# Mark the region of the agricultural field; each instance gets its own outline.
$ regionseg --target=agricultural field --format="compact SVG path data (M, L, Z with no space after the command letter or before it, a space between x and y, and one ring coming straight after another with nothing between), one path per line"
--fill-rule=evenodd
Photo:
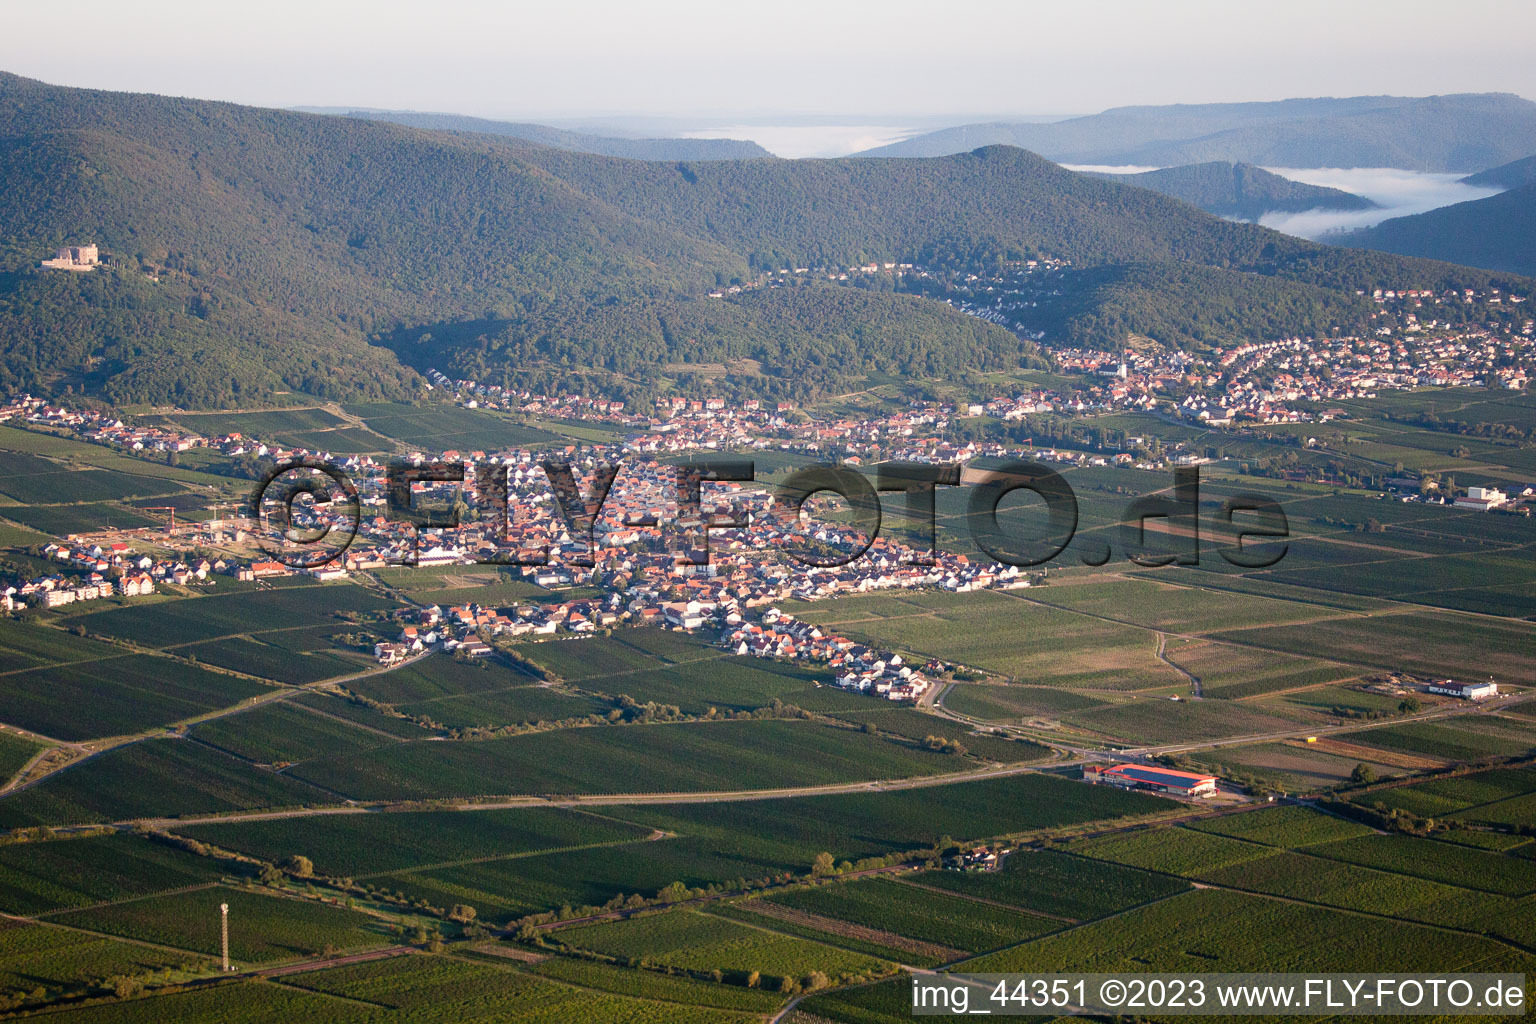
M423 1011L437 1004L467 1010L473 1020L476 1008L484 1010L499 1000L508 1005L557 1003L568 990L486 963L472 963L433 956L415 956L332 968L297 975L293 983L305 989L378 1005L397 1012Z
M179 412L172 415L136 417L135 422L161 426L174 425L205 436L215 436L236 433L263 440L275 439L277 434L284 431L329 429L342 426L346 421L324 409L318 408L294 408L278 410L230 413L226 412L193 413Z
M471 581L488 584L504 578L500 571L490 566L428 565L387 565L372 571L377 578L391 587L406 592L435 591L458 585L455 581Z
M1349 566L1349 572L1334 572L1326 568L1299 568L1272 572L1271 578L1296 585L1333 590L1418 604L1520 617L1530 614L1533 606L1529 595L1522 597L1522 588L1529 582L1526 553L1510 549L1464 554L1467 545L1433 535L1416 543L1416 547L1432 549L1425 554L1378 552L1381 560ZM1386 543L1405 545L1403 536L1389 532Z
M784 997L758 989L697 981L687 976L621 969L600 962L556 955L535 965L529 970L538 976L579 986L642 999L656 999L668 1002L752 1013L770 1013L784 1003Z
M1529 857L1531 853L1530 844L1534 841L1531 837L1505 832L1498 832L1462 829L1437 834L1435 838L1441 841L1471 848L1499 852L1520 851L1519 855Z
M928 871L914 877L914 883L984 900L1001 903L1072 922L1096 918L1186 890L1187 883L1133 868L1068 855L1054 850L1025 848L1007 857L998 871L986 872Z
M703 912L754 927L761 927L780 934L835 945L845 950L895 962L906 966L935 967L966 956L964 951L833 918L825 917L758 898L726 901L714 901L700 908Z
M6 723L61 740L72 741L104 736L125 735L234 705L270 690L264 683L169 658L142 654L126 654L118 657L12 673L5 678L7 696L2 710Z
M378 1011L368 1007L258 980L249 980L212 988L201 988L143 999L116 1001L69 1010L69 1024L188 1024L201 1021L218 1021L222 1024L290 1024L294 1021L323 1021L332 1024L378 1024Z
M1201 589L1216 592L1258 596L1308 605L1337 613L1350 612L1371 612L1391 610L1398 607L1390 602L1374 598L1316 589L1277 582L1267 576L1235 575L1217 571L1202 570L1197 582ZM1298 547L1305 553L1309 545L1321 543L1312 538L1301 537L1296 540L1284 564L1289 564Z
M366 697L388 703L404 714L430 719L448 729L529 724L579 718L611 710L612 703L563 688L543 685L524 671L497 657L463 663L444 656L432 656L405 666L351 681L348 688Z
M677 664L719 656L719 649L706 643L702 638L682 632L653 627L646 627L625 631L624 638L626 643L660 661Z
M594 714L605 714L614 707L610 701L526 683L490 692L458 695L396 705L398 710L408 715L422 717L449 729L541 724L581 718Z
M1371 758L1372 748L1355 748L1347 754L1320 749L1320 745L1296 741L1228 747L1207 751L1194 751L1185 756L1220 775L1238 771L1271 781L1282 789L1298 792L1333 786L1349 781L1357 764L1365 763L1380 779L1402 774L1402 769Z
M378 672L348 683L348 689L374 700L395 704L429 701L438 698L492 692L513 686L534 685L536 680L497 656L465 662L441 655L433 655L383 672Z
M606 682L591 678L582 685L595 690L697 709L711 707L746 709L768 706L776 699L817 710L878 707L878 700L829 687L832 672L824 666L771 659L730 656L718 656L684 661L664 666L662 670L610 677Z
M497 607L532 601L550 600L555 592L537 585L511 572L500 570L494 566L481 565L477 566L390 566L371 572L375 577L385 584L409 594L413 599L425 604L449 605L471 603Z
M65 631L26 623L6 622L0 628L0 673L8 673L16 670L44 665L59 665L121 655L124 650L113 645L74 635Z
M379 1024L396 1018L424 1024L458 1024L472 1021L487 1024L554 1024L575 1019L596 1024L741 1024L762 1018L701 1000L696 1005L669 1001L687 982L654 974L656 995L648 998L589 988L488 962L469 962L437 956L407 956L304 973L285 980L306 990L335 997L326 1001L341 1006L374 1006L367 1020ZM708 986L712 990L726 991L725 986Z
M29 993L40 987L57 994L67 994L87 989L102 979L115 975L132 975L165 968L179 968L197 960L193 956L46 925L0 919L0 993Z
M0 450L0 488L7 486L11 480L23 480L39 476L67 471L68 467L61 463L24 452Z
M869 985L839 989L813 995L798 1004L796 1010L784 1018L785 1024L821 1024L827 1020L841 1024L903 1024L913 1019L911 985L905 977ZM936 1020L961 1018L936 1016Z
M656 915L560 930L556 937L567 946L621 958L644 957L658 964L696 971L720 970L735 975L756 971L774 978L798 978L819 970L830 977L869 976L892 972L895 966L887 961L685 909L677 909Z
M1536 795L1527 795L1483 805L1454 815L1459 819L1495 825L1518 827L1529 827L1536 818Z
M12 523L0 518L0 548L14 548L27 547L46 544L50 540L48 536L26 527ZM0 507L1 514L8 506Z
M0 515L33 530L55 537L112 529L127 529L153 525L158 521L150 516L112 503L96 502L75 504L0 506Z
M215 862L148 839L121 835L113 835L0 845L0 911L25 915L138 897L160 891L213 882L224 873Z
M832 623L840 633L881 647L954 662L1028 683L1110 690L1151 689L1179 684L1181 676L1156 658L1156 636L1150 631L1040 604L1029 598L989 591L950 595L926 595L903 598L879 598L904 604L914 614ZM852 602L835 602L832 609Z
M1226 701L1172 700L1143 696L1126 702L1111 704L1064 716L1062 722L1109 738L1144 746L1218 739L1230 736L1283 732L1297 727L1296 719L1244 704Z
M322 408L294 408L287 410L252 413L177 413L173 416L141 416L140 421L161 425L170 425L210 436L233 433L282 445L338 454L352 454L393 450L390 441L363 427L358 427Z
M1198 634L1261 625L1278 625L1338 617L1338 612L1312 605L1269 598L1169 584L1139 576L1092 582L1061 584L1030 591L1030 598L1048 605L1159 630L1182 634Z
M1536 861L1429 840L1399 835L1368 835L1309 847L1309 854L1508 896L1520 896L1536 892Z
M280 701L197 725L190 732L192 738L236 756L264 764L296 763L312 757L359 751L387 745L399 741L304 709L290 701Z
M423 602L444 605L474 602L489 606L496 606L549 597L553 592L535 584L516 573L490 565L464 566L406 566L402 565L373 570L374 575L389 586L411 593Z
M69 505L82 502L111 501L177 492L181 489L174 482L102 469L71 470L39 459L50 468L31 475L16 475L0 477L0 492L23 505Z
M22 505L70 505L83 502L106 501L178 492L182 489L177 483L158 477L97 467L79 468L28 453L0 450L0 494Z
M1203 871L1197 877L1200 882L1315 904L1416 922L1488 931L1485 925L1499 914L1518 910L1519 903L1499 896L1313 856L1306 853L1279 851L1249 863ZM1528 941L1530 934L1519 935L1517 941Z
M343 858L345 872L369 877L369 882L441 905L460 901L475 906L483 919L501 920L562 905L601 905L616 896L651 895L675 881L694 887L764 878L786 872L804 874L820 851L851 861L926 848L946 834L974 838L1162 810L1174 805L1156 798L1039 774L897 792L716 803L632 806L593 810L640 824L635 833L606 837L610 845L521 856L434 856L446 865L374 876L369 869L382 867L372 859ZM320 866L336 863L328 852L310 854L304 831L312 823L254 822L189 829L189 835L217 843L271 857L302 849ZM365 815L319 819L314 826L327 835L340 829L352 843L367 846L372 828L387 825L396 815ZM462 819L476 815L423 815L420 834L474 826ZM548 811L489 812L515 823L518 815ZM674 837L645 842L651 829ZM424 857L396 859L401 865L423 864ZM394 832L382 836L379 846L388 851Z
M0 424L0 447L11 453L39 455L76 464L175 481L221 488L230 485L230 478L201 473L186 468L166 466L162 460L152 457L137 457L118 450L66 437Z
M252 637L234 637L174 648L176 654L227 669L294 685L305 685L359 671L367 666L360 661L349 661L337 656L327 643L305 637L306 630L263 633ZM300 636L285 635L296 631Z
M1079 692L1049 687L1016 684L992 685L955 683L939 698L942 706L959 714L978 719L999 722L1012 722L1033 719L1058 719L1064 714L1103 706L1106 701Z
M749 836L734 846L699 837L686 835L652 840L648 837L561 851L476 860L368 877L369 884L438 906L465 903L475 907L481 920L503 923L529 913L552 910L564 906L600 906L616 898L637 894L650 897L678 881L691 888L713 885L732 886L745 879L760 880L785 872L806 873L815 854L794 858L778 858L757 849Z
M1523 655L1536 641L1536 624L1516 621L1501 621L1446 612L1411 611L1313 622L1303 625L1251 628L1213 634L1215 639L1289 653L1303 654L1374 669L1411 672L1437 678L1460 677L1468 664L1476 664L1502 681L1528 685L1536 682L1536 665Z
M774 870L791 865L802 872L822 850L849 861L930 847L945 835L975 840L1169 811L1179 806L1157 796L1093 786L1047 774L1032 773L1013 777L884 793L845 794L731 803L706 803L624 808L625 818L706 842L709 848L732 857L738 864L729 877L760 875L752 866ZM653 856L668 844L653 848Z
M336 429L288 432L278 435L277 440L282 443L338 455L386 452L393 447L389 440L366 428L345 426Z
M1514 855L1431 839L1373 833L1362 826L1298 807L1281 807L1196 821L1183 828L1161 829L1072 845L1073 852L1176 874L1198 883L1432 925L1443 925L1496 936L1527 947L1536 936L1536 906L1527 896L1536 883L1536 863ZM1205 839L1194 843L1190 838L1204 833Z
M1367 826L1304 807L1289 805L1272 807L1246 813L1204 818L1189 823L1190 828L1203 832L1251 841L1288 849L1295 849L1371 835L1373 831Z
M913 595L899 596L887 594L866 594L855 596L837 597L831 600L814 602L786 602L784 608L799 619L840 630L861 623L877 622L894 618L930 615L931 609L915 600Z
M0 785L4 784L26 765L40 750L44 749L42 745L8 732L0 731Z
M1342 972L1494 970L1493 963L1523 963L1519 955L1490 939L1459 934L1451 943L1439 929L1398 922L1384 928L1379 920L1339 913L1329 908L1282 902L1231 891L1207 889L1177 895L1130 911L1111 920L1087 924L965 963L964 969L971 972L1045 971L1146 972L1338 971Z
M453 449L492 449L541 446L560 442L560 437L542 430L523 426L497 414L449 406L416 407L387 403L373 403L345 407L345 411L364 420L370 430L410 447L434 451Z
M903 884L893 880L878 878L852 882L826 884L768 896L763 899L776 905L962 951L977 952L1019 942L1059 926L1051 920Z
M89 633L121 638L150 647L167 647L260 631L315 625L335 621L339 630L346 626L337 620L337 614L383 611L393 606L360 586L348 583L326 584L299 584L262 591L245 590L175 601L133 605L102 611L68 616L68 621L85 627Z
M1440 817L1536 792L1536 770L1528 768L1501 769L1429 780L1409 785L1371 791L1351 797L1352 802L1363 805L1405 810L1420 816Z
M1280 707L1301 709L1329 715L1336 709L1363 714L1375 714L1387 716L1398 714L1402 698L1390 694L1378 693L1346 686L1326 685L1284 694L1263 703L1274 703Z
M1443 760L1472 760L1489 755L1509 756L1526 753L1536 747L1536 732L1527 723L1480 714L1474 718L1465 716L1441 721L1413 722L1347 734L1338 739L1391 751Z
M661 666L656 669L588 679L577 685L617 696L628 696L638 701L674 705L689 713L706 713L711 706L723 710L750 710L770 705L774 699L813 710L834 710L870 707L872 699L820 685L832 675L827 669L803 664L722 655L714 651L714 656Z
M912 748L848 729L799 720L590 727L464 743L412 742L377 751L313 759L293 770L293 776L362 800L404 800L436 797L515 794L713 791L811 785L862 779L913 777L961 770L974 763L962 757Z
M356 950L389 944L389 938L381 921L335 906L236 888L215 886L63 913L49 918L58 923L135 940L184 949L201 955L218 956L220 949L220 903L229 904L231 959L245 963L284 961L319 955L328 947L338 950Z
M382 733L400 739L418 739L435 734L424 729L410 720L393 716L337 694L320 692L307 692L289 698L295 705L304 707L327 717L337 718L362 727L366 730Z
M367 813L201 825L178 830L178 834L274 862L297 853L309 857L320 873L359 878L406 869L478 861L555 849L575 848L644 838L651 829L592 813L554 808L532 807L507 810Z
M286 776L265 771L191 740L153 739L118 747L53 774L32 787L0 797L0 828L78 824L195 814L207 814L262 807L289 807L334 802L335 796Z
M660 659L626 641L625 637L631 630L609 636L593 635L572 639L560 639L520 645L518 652L554 676L569 683L656 669L664 664ZM718 651L703 649L700 656L719 655Z
M529 582L514 578L504 577L495 582L473 583L432 590L418 590L411 592L414 598L423 602L446 606L476 603L489 607L501 607L552 599L553 592Z
M874 710L854 710L836 713L835 717L860 726L866 725L881 732L917 741L933 736L951 739L963 745L971 755L1000 763L1018 763L1044 760L1053 756L1050 748L1024 740L1011 739L998 734L976 734L966 725L909 708L878 707L878 701L871 701L877 705Z
M1185 876L1258 859L1271 855L1272 851L1256 844L1187 828L1174 827L1149 829L1072 843L1066 848L1074 854L1164 873Z
M1347 667L1327 664L1317 660L1228 644L1199 640L1183 642L1170 641L1165 652L1172 661L1201 681L1202 691L1206 697L1231 700L1258 697L1327 684L1355 676L1359 672Z

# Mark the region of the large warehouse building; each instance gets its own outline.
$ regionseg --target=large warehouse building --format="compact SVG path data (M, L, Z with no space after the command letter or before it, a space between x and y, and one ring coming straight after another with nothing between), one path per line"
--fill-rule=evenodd
M1430 683L1427 687L1428 693L1447 695L1469 700L1486 700L1498 696L1497 684L1491 680L1479 683L1459 683L1449 679Z
M1124 788L1145 789L1192 797L1205 797L1214 795L1217 791L1218 777L1153 766L1126 763L1110 766L1084 765L1083 777L1091 782L1109 784Z

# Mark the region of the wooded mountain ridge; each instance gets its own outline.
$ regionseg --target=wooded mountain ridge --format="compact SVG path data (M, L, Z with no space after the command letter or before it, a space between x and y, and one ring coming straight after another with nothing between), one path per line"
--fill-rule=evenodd
M1122 107L1087 116L1046 123L990 123L961 126L927 133L864 152L863 156L941 156L993 144L1018 145L1064 163L1164 167L1218 161L1244 162L1269 167L1388 167L1431 172L1473 172L1536 152L1536 103L1511 94L1491 93L1414 97L1375 96L1304 99L1265 102Z
M1300 212L1317 209L1356 211L1374 208L1377 204L1360 196L1337 189L1294 181L1250 164L1217 161L1131 174L1099 173L1101 177L1159 192L1184 201L1216 215L1255 221L1270 212Z
M735 383L815 392L875 371L954 373L960 365L936 350L955 343L985 366L1036 361L1036 346L940 303L873 288L859 302L769 290L748 298L704 299L705 293L763 281L770 270L900 260L952 271L994 268L1003 260L1047 253L1083 267L1181 263L1230 272L1238 309L1249 281L1254 309L1290 285L1344 292L1373 287L1486 286L1500 275L1325 246L1214 217L1150 191L1079 175L1023 150L997 146L941 159L639 161L557 149L480 133L426 131L389 123L158 96L63 88L0 73L0 388L86 392L114 401L215 407L281 387L338 398L401 396L416 388L425 350L393 343L406 335L461 339L463 364L533 376L584 367L618 387L653 387L674 363L723 363L745 352L777 377ZM35 269L58 245L99 243L112 266L83 275ZM668 351L638 362L622 351L659 338ZM593 318L602 324L583 345L561 326ZM430 364L454 374L456 352L435 343ZM689 312L668 317L646 311L674 306ZM719 312L698 313L702 301L726 304ZM498 324L490 333L464 330L466 324ZM776 336L786 339L782 359L771 351Z

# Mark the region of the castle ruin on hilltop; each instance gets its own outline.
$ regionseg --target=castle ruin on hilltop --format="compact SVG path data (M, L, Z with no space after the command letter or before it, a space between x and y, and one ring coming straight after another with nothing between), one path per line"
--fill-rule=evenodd
M89 245L59 248L55 258L43 261L40 267L44 269L57 269L73 271L91 271L100 263L98 247L94 244Z

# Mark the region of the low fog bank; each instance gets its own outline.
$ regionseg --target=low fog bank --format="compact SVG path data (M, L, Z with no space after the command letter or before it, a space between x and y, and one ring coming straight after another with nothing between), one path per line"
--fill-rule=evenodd
M1499 193L1500 189L1475 187L1460 183L1460 173L1428 173L1386 168L1319 168L1309 169L1269 167L1269 171L1295 181L1334 188L1362 196L1375 202L1378 208L1360 211L1311 210L1298 213L1270 213L1259 219L1262 225L1307 239L1327 241L1327 235L1375 225L1387 219L1415 214L1450 205L1489 197Z

